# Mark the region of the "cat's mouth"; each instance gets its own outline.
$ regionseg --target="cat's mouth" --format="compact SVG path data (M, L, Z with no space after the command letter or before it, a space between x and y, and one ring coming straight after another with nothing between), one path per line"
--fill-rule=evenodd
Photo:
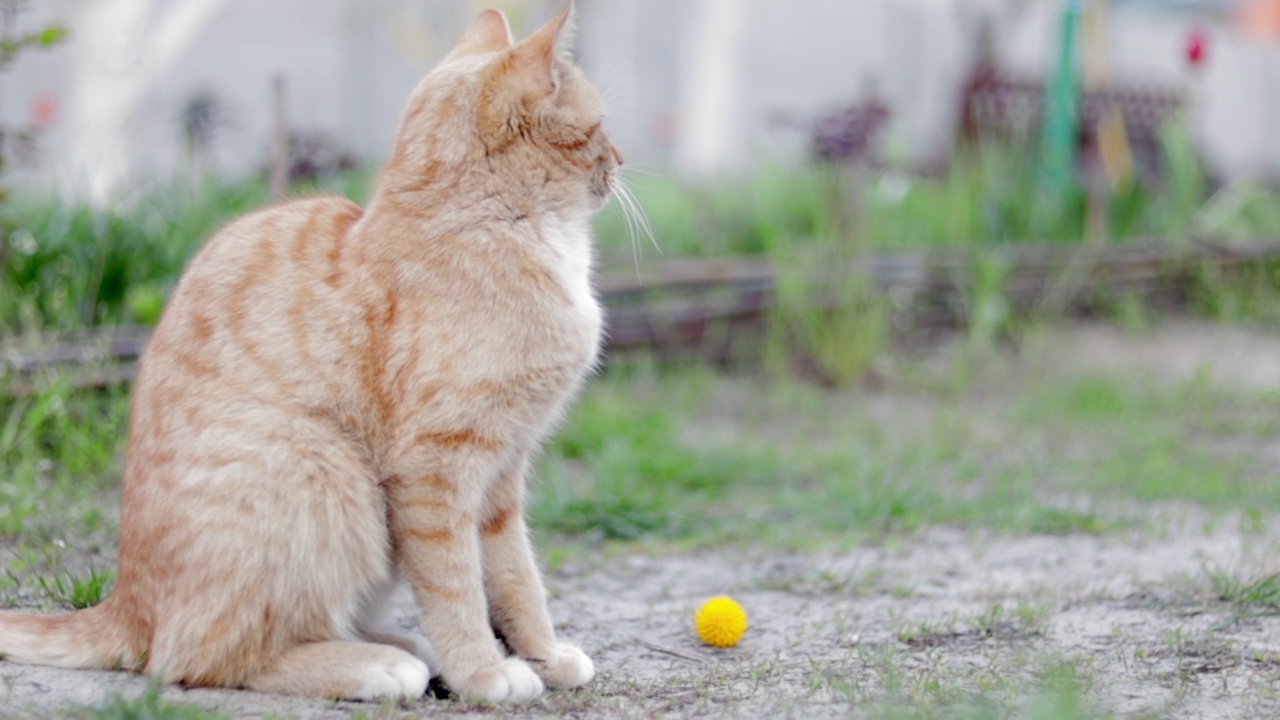
M600 159L600 171L597 176L600 180L592 183L592 190L601 206L606 203L621 181L621 169L623 165L623 156L618 148L610 142L609 147L609 154Z

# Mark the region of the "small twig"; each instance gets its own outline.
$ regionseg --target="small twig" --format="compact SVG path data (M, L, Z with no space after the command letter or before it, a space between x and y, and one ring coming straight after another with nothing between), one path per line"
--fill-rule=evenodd
M652 651L697 664L704 664L705 660L670 649L659 646L636 637L632 637L634 641L641 646Z

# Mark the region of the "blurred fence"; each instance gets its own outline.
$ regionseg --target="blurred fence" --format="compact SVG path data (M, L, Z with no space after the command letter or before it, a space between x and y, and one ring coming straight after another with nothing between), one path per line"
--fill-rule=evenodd
M850 297L841 288L864 279L875 294L889 304L895 330L901 334L964 328L977 292L996 292L1014 315L1094 313L1125 297L1170 306L1185 304L1198 279L1207 274L1222 280L1280 262L1280 241L1222 244L1204 241L1177 248L1166 241L1137 241L1119 245L1024 245L976 251L957 248L877 256L805 276L812 312L834 311ZM719 364L731 364L749 353L759 353L771 312L777 308L781 270L767 260L682 260L661 264L642 279L620 273L601 278L600 295L608 310L607 355L618 356L639 351L664 359L698 357ZM143 327L107 327L68 336L47 336L12 340L0 347L0 380L8 380L11 391L25 394L54 378L67 378L80 387L106 386L131 381L151 331ZM981 290L980 266L1000 265L998 287Z

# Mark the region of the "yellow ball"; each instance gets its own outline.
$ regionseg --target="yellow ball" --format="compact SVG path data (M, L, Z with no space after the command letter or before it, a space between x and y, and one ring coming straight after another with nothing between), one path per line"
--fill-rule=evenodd
M695 626L699 637L708 645L720 648L732 647L740 641L749 626L746 611L733 599L723 596L717 596L705 602L695 615Z

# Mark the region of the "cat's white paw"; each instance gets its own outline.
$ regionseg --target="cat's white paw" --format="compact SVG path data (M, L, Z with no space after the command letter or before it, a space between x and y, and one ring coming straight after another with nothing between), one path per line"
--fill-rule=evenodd
M517 658L507 658L498 664L475 673L465 678L449 683L452 690L463 697L491 702L518 702L538 698L544 691L544 683L526 662Z
M570 644L558 643L549 657L540 662L533 664L548 687L560 689L578 687L591 681L595 674L593 662L582 650Z
M360 680L360 687L351 699L370 701L388 699L418 700L425 693L430 677L428 666L420 659L406 655L403 659L394 662L374 664L364 668Z

